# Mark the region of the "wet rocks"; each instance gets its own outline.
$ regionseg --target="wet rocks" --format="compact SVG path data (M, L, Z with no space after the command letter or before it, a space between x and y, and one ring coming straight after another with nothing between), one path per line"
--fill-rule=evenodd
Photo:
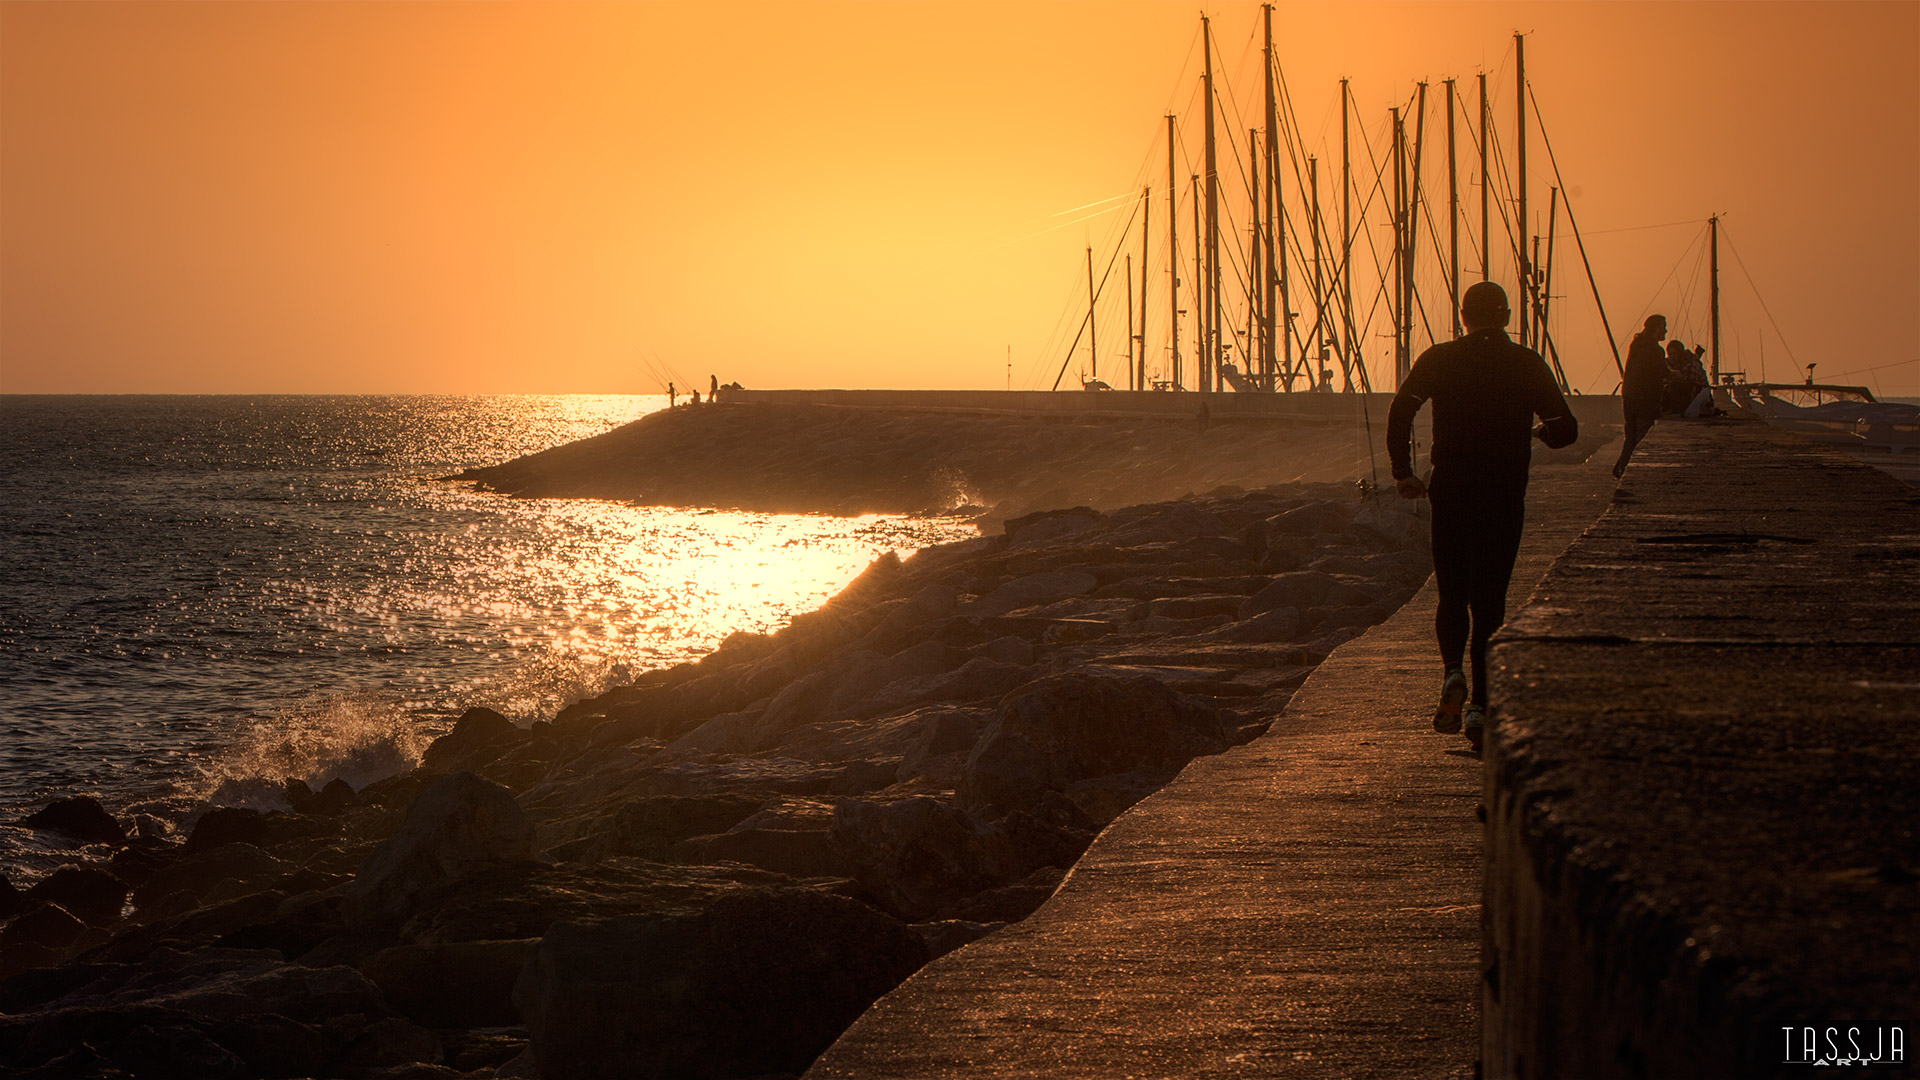
M1138 773L1163 783L1195 756L1220 752L1231 743L1216 707L1204 699L1177 693L1158 680L1145 677L1119 678L1067 673L1030 684L1004 701L969 757L958 794L963 804L994 814L1033 805L1049 791L1073 797L1083 786L1106 777Z
M672 914L554 925L535 950L514 994L541 1074L591 1080L604 1077L738 1077L802 1071L865 1007L924 963L928 953L920 937L904 925L858 902L808 889L750 889L725 895L700 914Z
M19 824L32 829L56 832L83 843L101 843L118 844L126 839L126 830L92 797L83 795L56 800L37 812L21 820Z
M362 863L347 894L353 918L368 925L401 920L427 898L479 870L525 860L531 855L532 827L512 793L469 772L459 772L435 783L413 802L400 829Z
M999 534L877 561L840 595L773 634L735 634L704 660L653 673L524 728L491 710L470 710L427 750L421 768L365 786L284 784L289 813L218 807L202 813L184 845L156 833L132 839L96 804L68 799L34 817L65 839L113 846L18 893L1 892L0 1070L42 1075L451 1076L756 1075L797 1073L868 1002L922 963L1042 906L1100 829L1200 756L1262 733L1329 650L1395 608L1425 579L1424 522L1398 502L1362 501L1350 487L1296 485L1138 506L1013 515Z
M129 890L125 882L111 872L86 865L70 865L59 869L33 886L25 895L26 902L56 904L72 915L92 925L101 926L110 924L118 920Z

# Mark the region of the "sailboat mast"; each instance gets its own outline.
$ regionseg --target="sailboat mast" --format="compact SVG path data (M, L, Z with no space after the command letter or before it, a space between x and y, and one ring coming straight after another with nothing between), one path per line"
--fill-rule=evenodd
M1410 366L1411 360L1415 298L1416 262L1421 179L1424 143L1425 98L1428 84L1423 81L1418 84L1414 144L1408 199L1407 256L1405 267L1407 302L1407 319L1408 361Z
M1170 318L1169 324L1170 376L1171 384L1176 390L1181 386L1180 372L1181 362L1179 342L1180 311L1179 307L1180 269L1177 239L1178 220L1177 213L1177 196L1178 190L1176 170L1175 115L1166 115L1167 126L1167 186L1169 245L1169 296Z
M1720 385L1720 315L1718 277L1718 217L1716 213L1709 218L1710 232L1710 304L1711 384Z
M1148 274L1148 263L1151 205L1150 186L1143 186L1142 197L1142 240L1139 305L1138 355L1134 383L1135 390L1148 389L1146 370L1146 346Z
M1194 355L1196 366L1196 390L1202 392L1206 390L1206 372L1205 359L1206 337L1205 298L1205 269L1203 259L1205 252L1201 229L1201 188L1199 174L1191 174L1194 243L1194 275L1195 323L1196 341Z
M1317 381L1324 382L1326 371L1323 361L1325 354L1326 299L1322 255L1320 193L1317 170L1317 157L1310 156L1308 162L1312 201L1310 211L1310 235L1313 248L1313 262L1315 309L1314 338L1311 370Z
M1213 67L1209 18L1202 15L1202 31L1204 51L1205 161L1207 251L1207 294L1206 347L1202 357L1202 388L1209 391L1218 390L1218 346L1221 324L1217 159Z
M1349 124L1350 118L1350 94L1349 79L1341 78L1341 138L1342 160L1341 167L1342 237L1341 254L1343 338L1343 371L1346 391L1353 391L1352 366L1362 363L1354 342L1354 319L1352 298L1351 245L1353 233L1351 226L1351 162ZM1362 384L1366 382L1363 367Z
M1097 328L1095 316L1095 304L1096 298L1093 274L1093 268L1090 245L1086 248L1087 256L1087 278L1089 293L1089 316L1088 325L1090 348L1090 378L1097 380Z
M1265 390L1274 391L1279 371L1275 348L1275 323L1277 317L1284 318L1284 313L1276 312L1276 243L1284 253L1284 237L1279 235L1279 205L1281 188L1278 166L1278 130L1275 80L1277 69L1273 53L1273 4L1263 4L1264 43L1265 153L1267 168L1264 262L1265 273L1262 278L1262 350L1266 365Z
M1127 287L1126 306L1128 322L1127 355L1127 367L1129 379L1129 389L1138 389L1134 382L1134 352L1136 337L1134 321L1133 294L1132 257L1129 253L1126 258L1125 273L1124 275Z
M1481 258L1480 273L1481 281L1490 280L1490 233L1489 202L1490 181L1488 173L1489 150L1490 112L1486 73L1478 73L1480 134L1479 143L1480 211L1480 252Z
M1251 210L1249 217L1249 271L1246 282L1248 320L1246 341L1247 377L1258 385L1266 373L1268 359L1260 350L1259 327L1265 322L1260 316L1260 279L1263 268L1260 221L1262 174L1258 153L1258 130L1249 128L1248 135L1249 191Z
M1449 191L1449 252L1448 273L1452 331L1455 337L1460 336L1462 329L1459 311L1460 300L1458 226L1459 222L1455 122L1456 100L1456 79L1445 79L1447 116L1447 150Z
M1405 277L1404 264L1406 248L1405 235L1405 146L1402 116L1398 107L1390 107L1393 143L1394 197L1393 218L1394 231L1393 270L1392 278L1394 286L1392 309L1395 333L1394 352L1396 389L1407 373L1407 348L1405 324Z
M1516 54L1517 122L1517 254L1520 260L1519 281L1525 296L1532 279L1532 267L1526 251L1526 237L1529 226L1527 199L1528 191L1526 149L1527 140L1526 89L1524 58L1524 35L1518 33L1514 34ZM1522 320L1520 341L1523 346L1531 343L1531 314Z

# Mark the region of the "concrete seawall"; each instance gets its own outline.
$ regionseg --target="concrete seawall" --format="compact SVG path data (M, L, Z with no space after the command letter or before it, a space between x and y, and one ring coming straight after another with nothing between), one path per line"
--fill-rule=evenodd
M1487 1078L1805 1076L1816 1060L1889 1054L1920 1030L1920 622L1920 499L1912 488L1797 437L1753 422L1662 423L1642 445L1608 512L1555 563L1528 606L1502 631L1494 657L1496 719L1486 753L1487 860L1483 917L1483 1062Z

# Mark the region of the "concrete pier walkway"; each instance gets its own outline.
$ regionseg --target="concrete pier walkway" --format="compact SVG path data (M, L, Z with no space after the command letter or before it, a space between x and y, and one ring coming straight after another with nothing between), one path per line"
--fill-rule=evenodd
M1315 672L1266 736L1227 753L1194 761L1174 782L1115 821L1091 846L1056 895L1030 918L929 965L870 1009L809 1071L808 1078L1050 1077L1471 1077L1480 1048L1481 764L1460 738L1431 731L1430 712L1440 673L1432 639L1432 583L1399 612L1337 651ZM1614 487L1605 448L1585 465L1535 468L1529 507L1529 528L1509 603L1517 610L1553 559L1600 515Z

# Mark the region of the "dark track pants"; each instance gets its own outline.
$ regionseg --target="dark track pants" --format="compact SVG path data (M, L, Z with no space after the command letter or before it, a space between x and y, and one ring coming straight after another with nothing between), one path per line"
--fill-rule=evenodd
M1659 416L1659 412L1657 408L1626 411L1623 415L1623 440L1622 447L1613 472L1616 477L1620 477L1628 465L1639 442L1645 437Z
M1471 700L1484 706L1487 702L1486 659L1488 640L1504 621L1506 597L1524 526L1525 476L1514 482L1490 483L1477 477L1455 482L1437 472L1430 485L1432 553L1439 596L1435 624L1443 662L1448 669L1459 667L1471 640Z

